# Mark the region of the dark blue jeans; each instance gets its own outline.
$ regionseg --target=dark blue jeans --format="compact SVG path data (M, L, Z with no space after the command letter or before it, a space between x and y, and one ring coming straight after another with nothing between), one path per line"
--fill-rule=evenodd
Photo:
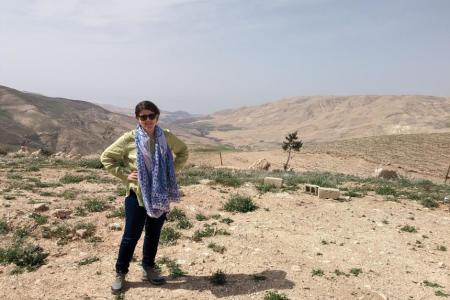
M125 229L120 246L118 258L116 264L116 272L124 274L128 273L129 265L132 258L137 243L145 225L145 233L143 247L143 255L142 264L143 268L154 267L155 265L155 259L157 251L161 230L166 217L165 212L160 218L152 218L148 216L144 207L139 206L136 194L132 191L130 191L130 195L125 198Z

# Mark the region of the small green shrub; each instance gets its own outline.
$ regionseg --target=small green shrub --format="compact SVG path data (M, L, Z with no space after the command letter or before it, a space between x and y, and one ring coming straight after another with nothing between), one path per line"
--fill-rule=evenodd
M215 252L223 254L226 249L226 247L224 246L217 245L217 244L212 242L208 244L208 248L212 249Z
M164 227L161 232L160 238L160 242L161 244L166 246L175 245L180 237L181 236L179 232L177 232L174 228L170 227Z
M61 177L59 181L63 184L78 183L84 180L85 179L83 176L70 174L66 173L63 177Z
M237 194L235 194L231 196L229 200L225 203L224 208L225 211L234 212L240 212L245 213L253 211L258 208L257 207L249 196L245 196Z
M255 186L256 189L262 194L269 192L274 192L278 190L274 185L270 184L260 183Z
M387 185L382 185L384 186L378 186L375 190L376 193L380 195L388 195L397 196L397 191L393 188L392 187Z
M31 232L30 228L17 228L14 233L14 238L19 241L24 239L29 236Z
M201 213L197 213L195 218L197 219L195 220L201 221L205 221L209 219L208 217Z
M82 229L86 230L86 232L83 238L88 240L94 236L96 231L96 225L92 223L86 222L80 222L76 224L75 224L73 228L74 231Z
M167 219L170 223L171 222L177 221L176 227L179 229L188 229L192 227L192 224L188 219L184 211L181 209L174 207L167 215Z
M322 276L324 275L324 271L320 269L313 269L311 273L312 275L312 277L317 276Z
M433 199L429 197L423 199L419 202L425 207L430 208L435 208L439 207L439 203Z
M100 260L101 259L96 256L92 256L94 257L89 257L85 258L78 262L78 265L81 266L91 264L95 262L100 261Z
M127 190L126 186L125 186L121 184L117 186L116 191L115 193L119 196L123 197L126 196L127 192Z
M121 208L115 209L105 216L108 218L116 218L114 217L124 218L125 216L125 212L124 207L119 207Z
M78 161L78 165L81 167L93 169L103 169L103 165L100 160L101 159L82 159Z
M443 291L439 290L438 290L436 291L435 292L435 296L443 297L447 297L446 298L450 296L450 294L447 293Z
M46 224L48 221L48 216L44 216L37 213L32 213L30 216L30 218L35 219L33 220L37 223L35 224L41 225Z
M65 190L61 193L57 195L60 197L62 197L67 200L73 200L75 199L77 195L75 191L71 190Z
M179 264L175 261L170 259L166 257L162 257L164 258L159 259L157 263L159 267L162 265L166 265L169 270L170 274L171 277L175 278L186 275L186 272L181 269Z
M0 233L1 235L6 234L10 231L10 228L6 221L2 220L0 220Z
M417 231L417 230L414 226L407 225L403 226L400 230L406 232L412 233L416 233Z
M196 230L193 235L192 238L192 240L198 242L202 240L202 238L207 237L209 237L217 235L230 235L230 233L225 230L216 228L215 226L211 226L210 224L204 224L204 226L203 230Z
M439 285L439 284L428 281L429 280L424 280L423 282L424 286L428 287L437 288L443 288L443 286Z
M277 291L270 291L266 293L264 297L264 300L289 300L289 299L286 295L282 293L278 293Z
M223 285L225 284L227 280L226 279L226 275L223 271L219 270L212 274L212 275L210 278L210 282L215 285Z
M351 274L355 276L357 276L361 273L363 272L361 268L352 268L350 271Z
M437 250L442 251L447 251L447 250L446 246L442 245L438 245L440 246L437 246Z
M38 246L16 244L6 249L0 247L0 264L9 264L14 263L18 267L25 268L29 271L33 271L37 269L44 264L45 264L45 260L48 255L42 248Z
M90 212L101 212L105 210L106 210L106 205L105 201L93 198L89 198L91 199L87 199L84 206L85 206L86 210Z
M231 220L233 219L226 217L228 218L222 218L224 219L220 220L220 222L228 225L234 222L234 220Z

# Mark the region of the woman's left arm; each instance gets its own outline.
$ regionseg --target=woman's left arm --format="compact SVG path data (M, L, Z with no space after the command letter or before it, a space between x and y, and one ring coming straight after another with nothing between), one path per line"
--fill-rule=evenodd
M164 132L169 146L176 156L174 162L175 171L177 172L181 170L185 164L188 158L188 149L187 145L172 133L169 130L165 129Z

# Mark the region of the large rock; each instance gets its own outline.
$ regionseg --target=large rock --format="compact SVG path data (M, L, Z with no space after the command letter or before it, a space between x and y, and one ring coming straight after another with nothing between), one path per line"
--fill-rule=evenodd
M270 168L271 164L264 158L255 162L251 165L250 165L248 169L253 170L268 170Z
M374 172L374 177L382 178L387 179L395 179L399 177L396 171L391 169L383 168L377 168Z
M35 212L43 212L49 210L48 204L47 206L45 203L38 203L33 206Z

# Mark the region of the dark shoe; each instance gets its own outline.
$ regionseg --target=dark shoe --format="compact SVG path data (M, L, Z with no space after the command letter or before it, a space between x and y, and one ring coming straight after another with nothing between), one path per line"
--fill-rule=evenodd
M156 285L161 285L165 283L167 281L161 275L159 269L153 268L143 268L143 280L148 280L151 284Z
M115 279L112 284L111 289L113 294L117 294L121 292L123 288L125 280L125 274L117 273L116 274Z

